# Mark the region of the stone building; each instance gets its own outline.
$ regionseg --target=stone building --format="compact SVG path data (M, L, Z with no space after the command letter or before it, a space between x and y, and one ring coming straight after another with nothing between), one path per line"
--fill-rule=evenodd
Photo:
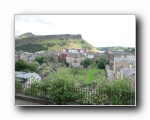
M86 57L84 54L80 53L70 53L72 54L68 54L66 58L66 62L68 62L71 67L80 67L81 65L81 61L82 63L85 59Z

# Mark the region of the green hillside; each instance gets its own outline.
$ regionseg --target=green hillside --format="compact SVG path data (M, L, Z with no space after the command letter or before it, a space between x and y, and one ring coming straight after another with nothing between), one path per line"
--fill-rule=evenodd
M94 52L98 52L98 50L83 39L81 35L72 35L66 34L64 35L47 35L43 36L29 37L29 36L25 38L20 38L15 40L15 48L17 51L20 50L30 52L35 52L43 50L46 51L53 50L62 51L63 48L86 48L88 53L90 51Z
M27 38L32 37L36 37L36 35L32 34L34 33L29 32L25 33L15 38L18 39Z

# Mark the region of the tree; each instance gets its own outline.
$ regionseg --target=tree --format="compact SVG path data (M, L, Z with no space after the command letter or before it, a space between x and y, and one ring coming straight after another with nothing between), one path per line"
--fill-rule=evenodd
M83 63L84 67L86 67L92 64L92 60L88 58L86 58Z
M38 56L35 58L35 62L36 61L40 64L44 63L44 57L42 56Z
M66 58L64 58L64 63L68 68L69 64L66 60Z
M25 69L26 67L27 69L27 63L23 60L21 59L15 62L15 71L20 71Z
M105 69L105 66L107 63L108 62L106 58L102 57L104 58L101 58L97 60L96 59L96 63L99 69Z
M21 60L16 61L15 64L15 71L20 71L31 72L29 71L35 72L37 68L37 65L35 63L31 63L25 62L26 61L19 59Z
M106 65L105 61L101 60L98 64L98 68L101 69L105 69L105 65Z

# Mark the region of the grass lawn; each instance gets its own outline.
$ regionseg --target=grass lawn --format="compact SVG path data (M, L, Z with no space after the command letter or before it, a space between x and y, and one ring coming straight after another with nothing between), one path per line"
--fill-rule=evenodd
M76 74L72 73L76 70L73 68L62 68L67 71L68 75L71 77L75 77L77 81L77 82L81 82L81 81L88 84L88 83L92 83L90 82L95 81L99 82L100 79L105 80L106 80L105 74L105 70L104 69L92 68L87 68L89 69L85 68L79 68L78 67L77 72ZM41 71L41 72L43 76L46 72L50 72L50 68L54 65L52 64L50 64L50 65L46 67L46 68Z
M102 75L106 74L104 69L100 69L100 74L104 74Z
M98 82L98 79L106 80L106 77L104 76L105 74L105 70L103 69L94 68L90 68L86 69L87 68L81 68L83 69L78 69L77 74L75 76L79 81L84 79L85 81L83 82L88 83L90 83L94 80ZM66 68L69 74L73 74L73 70L70 68Z

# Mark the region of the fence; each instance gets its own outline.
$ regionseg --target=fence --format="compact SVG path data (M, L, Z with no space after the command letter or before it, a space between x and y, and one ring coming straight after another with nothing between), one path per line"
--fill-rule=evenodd
M62 101L63 98L63 102L61 104L65 104L64 102L74 102L69 104L74 104L75 102L80 104L91 105L135 105L135 93L131 92L127 93L126 92L114 91L107 91L103 92L99 90L82 88L69 88L61 89L61 91L56 93L57 94L59 94L59 96L57 95L54 96L54 91L50 90L50 85L45 86L41 86L38 84L29 84L25 83L21 84L22 83L16 83L15 86L15 93L18 94L16 93L32 96L39 97L47 99L49 99L52 103L53 105L54 101L53 100L58 100ZM68 93L67 94L67 95L64 94ZM56 99L57 96L58 99ZM61 100L59 99L62 98ZM55 99L54 98L55 96Z

